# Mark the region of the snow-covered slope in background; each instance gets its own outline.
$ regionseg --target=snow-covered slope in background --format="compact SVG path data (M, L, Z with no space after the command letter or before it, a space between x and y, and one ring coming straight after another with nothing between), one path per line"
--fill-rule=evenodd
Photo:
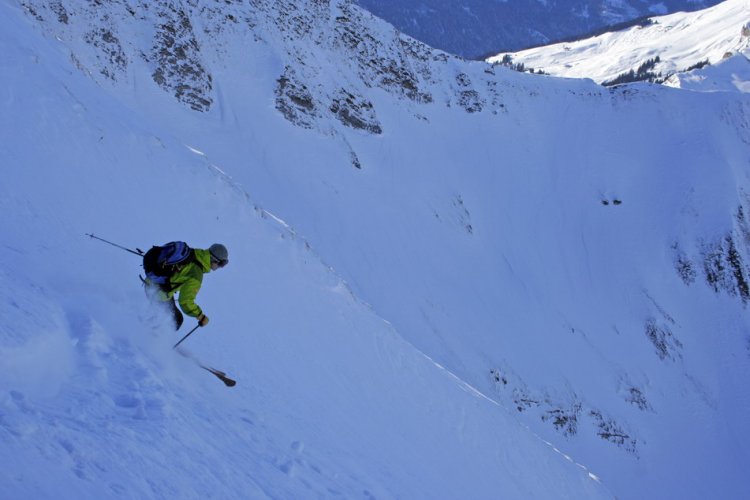
M511 53L498 54L487 60L498 63L510 57L515 65L523 64L526 68L544 72L551 75L575 78L590 78L599 83L610 82L630 72L653 75L653 79L662 81L676 75L667 81L673 86L681 86L680 81L692 81L691 89L698 89L694 82L703 80L699 67L706 64L722 66L722 70L712 69L714 76L701 90L743 90L747 81L750 51L750 2L746 0L727 0L715 6L698 12L675 14L651 18L641 25L579 41L562 43ZM717 71L723 76L717 80L730 84L715 84ZM693 69L696 73L692 77L682 74Z
M105 4L3 0L4 43L3 131L14 140L2 143L9 180L2 185L4 206L2 259L5 272L3 359L3 463L16 457L6 483L15 491L52 491L58 483L89 494L106 483L127 495L203 495L220 487L258 497L395 497L408 498L585 497L607 494L586 472L540 441L535 434L588 468L617 497L741 498L749 486L745 475L750 365L748 330L750 101L740 93L695 93L643 85L608 90L587 81L540 78L481 63L467 63L418 43L349 2L118 1ZM144 305L133 256L81 237L87 231L138 247L179 238L200 246L223 240L232 254L230 268L208 276L200 298L212 322L188 340L188 348L241 380L233 393L167 352L174 338L147 340ZM27 470L55 461L50 482L31 486ZM56 381L46 393L18 374L31 372ZM115 480L121 467L136 471Z
M695 91L718 91L750 93L750 60L744 55L735 55L716 64L693 70L674 74L665 81L665 85Z
M357 0L358 3L389 22L405 33L434 47L468 58L478 58L502 50L517 50L573 37L581 37L588 33L646 16L664 14L686 10L695 10L716 4L719 0L576 0L554 1L526 0L501 1L475 0Z

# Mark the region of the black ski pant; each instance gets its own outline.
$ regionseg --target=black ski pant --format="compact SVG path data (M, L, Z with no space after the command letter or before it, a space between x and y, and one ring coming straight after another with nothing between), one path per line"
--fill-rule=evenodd
M182 313L177 306L173 297L164 304L168 304L172 314L175 327L175 330L179 330L183 323L184 317Z

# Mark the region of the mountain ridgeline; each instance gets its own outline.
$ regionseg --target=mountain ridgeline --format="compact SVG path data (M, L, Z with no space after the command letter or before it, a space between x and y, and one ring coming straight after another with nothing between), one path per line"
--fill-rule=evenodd
M689 0L646 1L580 0L557 2L533 0L524 2L471 0L450 1L442 0L427 2L407 0L402 1L386 0L358 0L359 4L391 23L404 33L431 46L468 59L482 59L499 52L514 51L571 39L586 38L607 29L619 29L648 16L659 15L680 11L694 11L716 4L718 0L693 1Z

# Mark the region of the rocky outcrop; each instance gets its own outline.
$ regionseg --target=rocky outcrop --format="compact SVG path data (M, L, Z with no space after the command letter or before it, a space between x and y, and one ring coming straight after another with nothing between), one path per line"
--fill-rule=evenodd
M98 51L99 60L97 65L101 74L112 81L117 80L119 75L126 73L128 63L128 59L121 43L117 36L110 29L104 28L95 28L85 34L84 40Z
M551 425L553 429L569 440L583 433L593 434L631 455L638 457L638 439L630 432L626 430L626 425L609 416L602 410L589 406L575 395L555 396L553 390L537 392L530 390L523 381L508 368L495 368L490 370L490 378L500 399L511 401L519 413L532 413L543 423ZM631 386L623 398L643 411L652 411L643 391Z
M278 78L275 90L276 100L276 107L289 122L304 128L313 128L315 121L319 116L315 102L312 94L305 84L301 82L295 70L291 67L287 66L282 75Z
M695 255L689 255L682 247L680 243L676 242L672 245L673 263L677 273L686 285L692 285L701 277L707 285L717 293L723 293L741 300L743 304L747 304L750 299L750 268L747 263L750 252L750 225L747 220L746 209L741 204L734 215L734 229L728 232L722 237L710 240L702 240L696 243L698 250Z
M180 101L197 111L208 111L213 101L211 96L212 86L212 77L201 61L201 51L188 13L182 8L170 2L158 3L157 11L160 21L155 36L149 59L155 66L151 77L157 84Z
M151 76L157 85L193 110L204 112L210 110L212 103L212 77L203 60L203 54L191 18L196 14L191 2L163 0L156 2L140 1L136 3L116 1L105 3L98 0L77 3L49 2L38 0L24 0L22 4L26 11L45 27L50 34L68 45L71 51L71 59L77 67L100 83L124 81L133 60L139 59L152 68ZM150 33L151 37L133 37L132 33Z
M375 115L373 104L362 96L353 94L344 89L340 89L333 98L329 109L340 122L349 127L366 131L376 135L382 133L382 128Z
M186 106L198 112L209 112L215 101L213 67L235 64L227 47L237 46L237 40L270 43L284 66L275 86L276 108L291 124L329 134L334 129L351 129L377 135L384 131L371 90L381 89L414 107L414 115L426 120L416 107L438 101L448 106L458 106L470 114L504 109L498 90L499 79L486 64L471 72L453 70L458 59L431 48L402 34L349 0L252 0L247 2L210 0L181 0L89 2L67 3L59 1L22 0L27 12L45 27L50 34L64 41L69 47L76 66L100 83L126 81L135 60L145 63L155 84ZM341 71L328 67L330 60L343 61Z

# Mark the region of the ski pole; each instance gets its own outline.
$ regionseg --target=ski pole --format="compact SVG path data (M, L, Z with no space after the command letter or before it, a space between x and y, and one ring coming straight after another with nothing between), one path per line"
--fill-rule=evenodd
M173 349L176 348L186 339L200 327L200 323L199 325L197 325L191 330L180 340L173 346Z
M143 256L144 252L137 248L133 250L112 242L99 237L89 233L85 233L85 235L103 242L121 249L139 256Z

